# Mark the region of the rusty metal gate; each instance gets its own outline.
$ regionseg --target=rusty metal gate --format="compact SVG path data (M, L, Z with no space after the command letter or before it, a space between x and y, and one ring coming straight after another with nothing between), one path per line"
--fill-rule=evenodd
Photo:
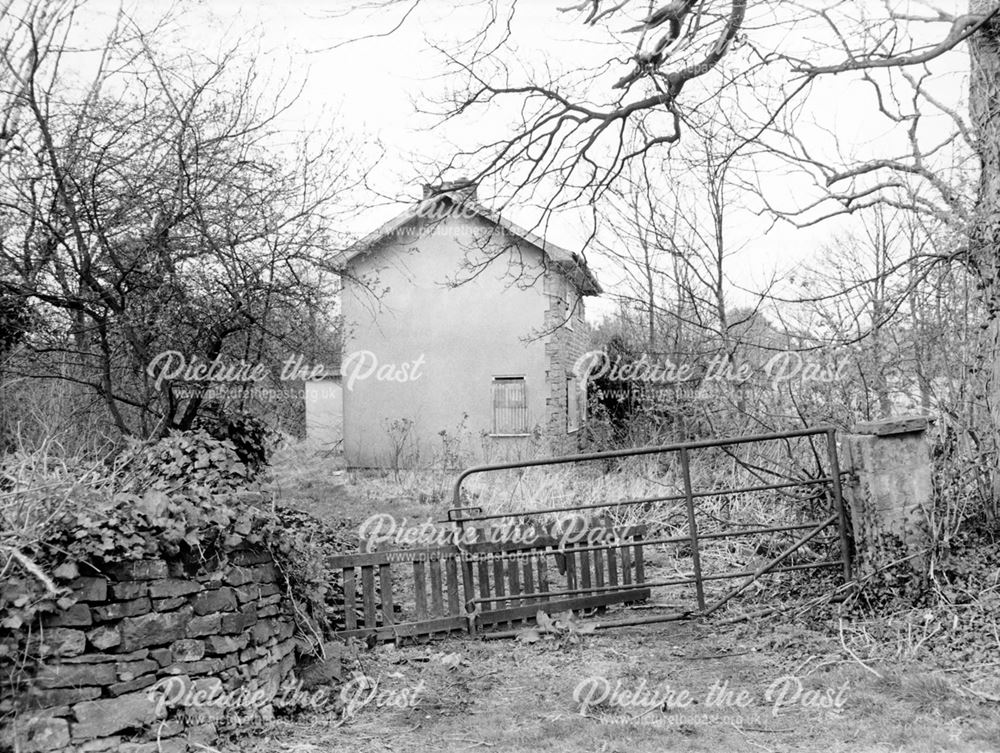
M457 477L447 521L440 521L450 541L426 548L399 548L333 557L331 565L341 573L344 593L341 637L373 637L377 640L395 640L454 632L511 631L533 621L538 611L601 610L615 604L633 604L649 600L653 589L693 586L692 603L684 608L636 618L605 621L603 627L709 616L767 574L837 567L847 582L851 579L850 552L834 428L821 428L478 466L466 470ZM638 456L660 456L679 472L679 490L674 493L598 503L487 513L477 506L462 505L463 485L471 476L546 466L615 461ZM770 527L718 519L699 507L702 499L778 493L803 510L796 521ZM739 448L804 441L816 467L796 474L797 478L768 479L775 471L737 457ZM706 546L741 539L757 540L785 536L778 551L767 550L757 566L707 572L702 561ZM742 463L760 483L735 487L697 488L692 483L691 456L707 450ZM680 530L651 536L647 524L615 524L624 510L649 510L653 506L677 506ZM658 577L649 574L646 561L650 547L682 550L691 570ZM706 586L734 579L740 583L709 598Z

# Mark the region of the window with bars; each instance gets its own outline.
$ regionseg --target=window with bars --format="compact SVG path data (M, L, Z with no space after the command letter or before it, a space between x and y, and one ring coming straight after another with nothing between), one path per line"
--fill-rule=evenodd
M528 411L525 380L523 377L497 377L493 379L492 390L493 418L493 433L501 435L515 435L528 433Z

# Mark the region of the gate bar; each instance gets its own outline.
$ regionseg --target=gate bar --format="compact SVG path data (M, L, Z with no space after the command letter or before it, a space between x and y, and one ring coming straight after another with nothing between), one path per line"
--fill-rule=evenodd
M469 517L459 516L451 518L452 513L476 508L464 507L450 508L448 512L449 518L445 522L472 522L538 514L607 508L660 502L683 501L687 500L687 494L657 496L612 502L549 508L502 513L494 513ZM699 498L765 491L829 483L833 480L829 475L812 479L727 489L722 489L703 492L693 492L692 497ZM814 497L803 497L801 502Z
M747 581L702 612L702 616L709 616L748 588L762 576L772 571L783 561L796 551L818 535L828 526L837 521L839 513L835 513L788 548L768 563L752 573Z
M704 611L705 607L705 600L699 548L697 523L695 516L695 509L690 470L689 452L686 447L680 450L680 457L686 500L686 506L690 539L692 563L694 574L697 600L699 610Z
M457 551L453 554L467 554L471 556L461 558L476 561L480 559L490 561L497 559L511 560L543 558L550 555L566 555L571 553L607 551L609 549L621 549L633 547L637 544L644 546L682 543L692 540L689 535L644 539L617 538L598 544L577 545L573 542L568 542L569 546L562 548L555 545L550 549L518 549L514 548L501 552L485 552L473 551L457 546ZM737 530L698 534L699 541L732 538L748 537L754 535L802 530L806 530L818 525L819 521L810 521L806 523L746 530ZM410 550L419 554L421 550ZM733 525L747 525L737 523Z
M505 463L474 466L461 472L453 486L453 506L458 507L460 503L460 492L462 482L471 475L485 472L581 462L656 454L678 451L682 449L694 449L756 443L765 441L828 434L835 431L834 427L825 426L774 433L718 439L702 440L665 445L573 455Z
M535 598L542 596L566 596L617 591L622 589L622 585L594 587L516 594L512 600L519 600ZM692 574L684 577L669 579L637 582L630 584L630 588L654 588L689 584L698 582ZM823 560L825 561L804 563L769 569L765 573L779 573L838 566L843 564L841 560ZM756 575L758 571L748 570L720 573L701 576L700 580L705 581L724 580ZM494 599L490 597L478 597L471 600L469 604L490 602Z
M845 507L843 498L840 475L839 461L836 444L836 431L832 428L828 428L827 433L828 454L832 484L836 507L839 516L838 523L842 558L844 562L844 572L845 583L853 580Z
M659 615L604 621L595 621L595 629L599 630L635 626L672 621L680 621L689 618L692 612L680 612L667 615ZM484 640L496 640L517 638L522 631L510 630L509 631L489 632L482 633L480 637Z

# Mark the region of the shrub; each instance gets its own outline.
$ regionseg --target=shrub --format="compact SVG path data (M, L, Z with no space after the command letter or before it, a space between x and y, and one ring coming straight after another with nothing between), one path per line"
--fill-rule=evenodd
M266 467L277 438L276 434L263 420L246 412L229 410L216 403L208 403L196 420L194 428L205 432L215 439L232 444L238 458L247 468L253 478Z
M115 461L117 474L122 479L118 489L139 494L151 488L170 492L205 493L211 492L220 493L233 492L246 487L254 474L241 458L234 443L229 440L219 440L205 431L175 432L160 440L152 443L133 442Z

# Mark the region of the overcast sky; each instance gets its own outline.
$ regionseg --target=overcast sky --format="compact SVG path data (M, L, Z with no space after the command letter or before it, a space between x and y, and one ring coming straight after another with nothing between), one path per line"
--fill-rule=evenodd
M479 120L461 120L442 128L432 128L435 120L419 111L428 98L440 97L453 82L442 75L446 65L432 44L448 47L474 29L479 12L448 0L426 0L401 29L389 37L342 43L392 28L398 16L340 15L350 0L205 0L181 4L179 44L191 44L209 51L240 42L245 49L258 51L258 66L278 79L287 74L304 85L301 98L285 118L289 128L339 127L354 138L380 142L386 153L370 176L372 184L387 195L418 197L423 165L448 158L457 146L468 149L477 145L485 132L503 126L515 113L498 112ZM730 262L730 275L738 287L761 288L774 272L783 272L811 259L835 234L849 229L851 222L836 222L801 231L745 210L737 195L727 230L731 247L743 249ZM558 10L567 0L534 0L522 2L512 30L522 59L569 67L579 60L595 61L607 57L607 39L600 30L590 30ZM835 130L845 151L862 154L880 138L873 131L873 95L870 89L843 79L830 83L806 115L801 128ZM588 229L568 215L557 219L549 226L550 240L573 249L581 244ZM403 207L383 204L357 217L353 233L362 236ZM945 67L955 72L951 80L943 83L942 94L957 102L963 88L965 53L955 55ZM118 0L94 0L84 9L93 34L100 28L101 18L118 7ZM603 260L587 255L606 287L613 288L621 273ZM161 14L166 6L147 1L125 5L140 21ZM769 181L776 195L792 198L800 187L777 175ZM876 14L883 8L882 0L859 0ZM515 219L531 225L534 217L526 211ZM733 301L748 300L734 289ZM608 308L591 306L598 315Z

